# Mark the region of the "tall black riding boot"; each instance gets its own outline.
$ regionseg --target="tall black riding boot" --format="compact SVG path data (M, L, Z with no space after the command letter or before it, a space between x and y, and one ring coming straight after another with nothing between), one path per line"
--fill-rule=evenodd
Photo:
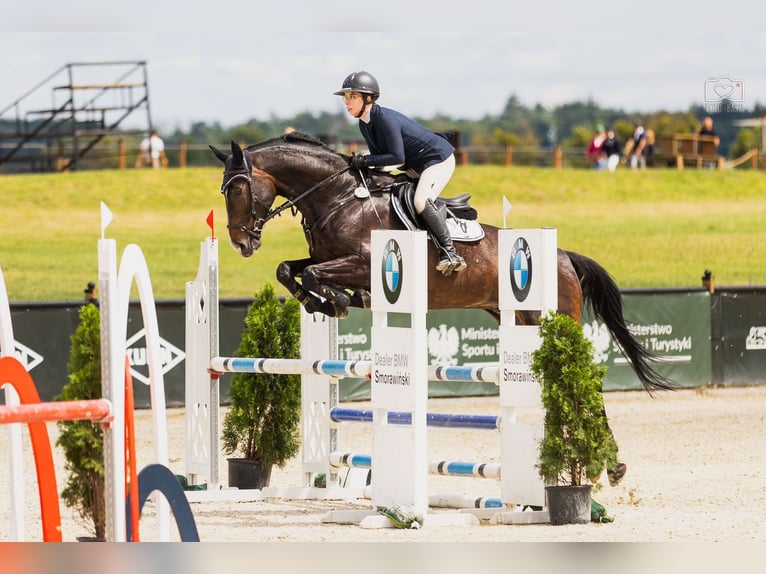
M440 246L440 260L436 267L444 276L449 275L454 271L461 271L466 268L466 261L455 251L451 237L443 214L439 212L432 200L428 199L421 215L432 236Z

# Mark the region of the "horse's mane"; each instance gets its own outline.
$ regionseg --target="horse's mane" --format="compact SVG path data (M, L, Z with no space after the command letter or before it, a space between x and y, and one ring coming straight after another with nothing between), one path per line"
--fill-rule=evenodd
M336 151L316 137L309 134L297 131L293 131L288 133L253 144L248 145L245 149L248 151L255 151L283 143L301 145L312 148L319 148L338 156Z

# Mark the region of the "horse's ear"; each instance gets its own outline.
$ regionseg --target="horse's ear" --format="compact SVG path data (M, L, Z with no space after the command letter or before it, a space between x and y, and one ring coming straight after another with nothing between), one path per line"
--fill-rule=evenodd
M231 168L235 168L244 167L245 165L244 157L243 152L240 146L236 142L232 140L231 142L232 156L233 159Z
M218 159L225 164L225 163L229 157L223 152L214 146L213 145L209 145L209 147L213 152Z

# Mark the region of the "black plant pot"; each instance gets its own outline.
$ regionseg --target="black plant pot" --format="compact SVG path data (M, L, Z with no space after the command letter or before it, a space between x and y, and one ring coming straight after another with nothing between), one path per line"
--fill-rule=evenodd
M265 465L262 461L236 458L228 458L228 486L240 489L261 489L269 485L271 476L272 464Z
M102 537L88 536L79 536L75 539L79 542L106 542L106 539Z
M591 491L592 485L582 485L580 486L549 486L545 488L550 521L553 525L576 524L585 524L590 522L591 514Z

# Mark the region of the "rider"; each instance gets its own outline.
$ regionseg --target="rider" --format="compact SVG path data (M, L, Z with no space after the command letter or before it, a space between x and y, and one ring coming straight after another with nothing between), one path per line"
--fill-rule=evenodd
M446 139L398 112L376 104L380 94L378 81L369 72L360 71L349 74L345 79L340 90L333 93L344 97L344 103L349 114L359 120L359 128L371 154L351 156L354 168L403 166L409 175L418 179L414 200L415 209L422 218L432 235L441 247L440 259L436 267L444 276L466 268L466 261L455 251L447 224L445 214L437 208L434 202L448 183L455 169L454 148Z

